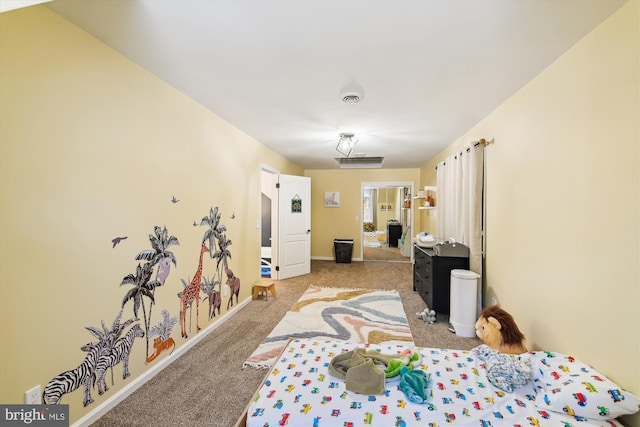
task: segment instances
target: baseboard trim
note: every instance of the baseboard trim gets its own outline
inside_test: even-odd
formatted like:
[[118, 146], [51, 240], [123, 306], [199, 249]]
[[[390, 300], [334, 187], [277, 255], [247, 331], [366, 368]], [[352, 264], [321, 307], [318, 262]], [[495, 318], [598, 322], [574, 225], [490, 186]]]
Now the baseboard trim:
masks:
[[190, 349], [209, 334], [220, 326], [232, 316], [252, 300], [251, 296], [242, 301], [232, 310], [226, 313], [217, 321], [211, 324], [197, 334], [186, 343], [174, 351], [172, 355], [164, 359], [146, 371], [102, 403], [93, 410], [74, 423], [71, 427], [82, 427], [89, 426], [122, 401], [132, 393], [156, 375], [163, 369], [174, 361], [178, 357]]
[[[333, 261], [335, 261], [335, 257], [314, 256], [313, 256], [309, 259], [314, 260]], [[352, 261], [363, 261], [363, 258], [361, 257], [357, 257], [359, 258], [352, 258]]]

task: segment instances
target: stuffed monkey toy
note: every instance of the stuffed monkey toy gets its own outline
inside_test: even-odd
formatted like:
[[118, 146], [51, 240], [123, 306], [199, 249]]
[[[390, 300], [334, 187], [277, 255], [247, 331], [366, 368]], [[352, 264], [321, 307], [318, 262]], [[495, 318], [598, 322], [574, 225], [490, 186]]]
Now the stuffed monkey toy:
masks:
[[476, 334], [486, 345], [497, 350], [502, 353], [511, 354], [522, 354], [528, 351], [524, 345], [525, 337], [517, 326], [512, 316], [497, 305], [493, 305], [486, 308], [482, 311], [475, 325], [476, 330]]

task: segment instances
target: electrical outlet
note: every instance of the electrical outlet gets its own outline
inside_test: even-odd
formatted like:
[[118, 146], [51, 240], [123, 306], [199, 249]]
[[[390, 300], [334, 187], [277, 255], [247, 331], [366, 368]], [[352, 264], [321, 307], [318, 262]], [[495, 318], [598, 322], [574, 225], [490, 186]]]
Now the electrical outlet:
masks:
[[495, 297], [493, 297], [492, 300], [492, 305], [496, 305], [497, 303], [497, 301]]
[[41, 398], [40, 385], [37, 385], [37, 386], [25, 392], [25, 404], [41, 404]]

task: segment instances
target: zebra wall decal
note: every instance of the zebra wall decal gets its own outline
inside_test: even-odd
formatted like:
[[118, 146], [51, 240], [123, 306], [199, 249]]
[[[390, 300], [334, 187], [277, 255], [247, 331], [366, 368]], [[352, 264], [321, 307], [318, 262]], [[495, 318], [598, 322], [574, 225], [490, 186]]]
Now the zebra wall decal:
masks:
[[83, 361], [77, 368], [62, 373], [51, 380], [45, 387], [42, 393], [43, 403], [52, 405], [59, 404], [63, 395], [74, 391], [84, 385], [83, 407], [94, 402], [90, 394], [92, 383], [95, 379], [95, 369], [99, 358], [106, 354], [107, 349], [100, 343], [91, 342], [82, 346], [82, 350], [88, 352]]
[[98, 392], [100, 395], [109, 390], [105, 380], [105, 375], [108, 368], [112, 368], [123, 361], [123, 380], [130, 376], [128, 365], [129, 357], [135, 337], [144, 337], [144, 332], [137, 322], [127, 333], [124, 337], [120, 339], [116, 345], [98, 359], [95, 371], [97, 378]]

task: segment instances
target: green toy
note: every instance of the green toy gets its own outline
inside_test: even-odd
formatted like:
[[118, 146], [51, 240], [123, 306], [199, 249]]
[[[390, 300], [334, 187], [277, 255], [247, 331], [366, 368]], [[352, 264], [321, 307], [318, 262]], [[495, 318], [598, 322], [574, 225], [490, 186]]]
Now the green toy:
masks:
[[400, 388], [410, 401], [419, 404], [427, 403], [428, 398], [427, 393], [430, 378], [430, 374], [428, 374], [424, 371], [419, 369], [411, 370], [408, 367], [404, 366], [400, 368], [400, 375], [401, 377], [399, 386]]
[[420, 365], [421, 361], [421, 357], [419, 353], [409, 349], [405, 349], [399, 358], [390, 360], [387, 365], [385, 372], [386, 380], [397, 378], [395, 379], [399, 379], [401, 367], [405, 367], [411, 370]]

